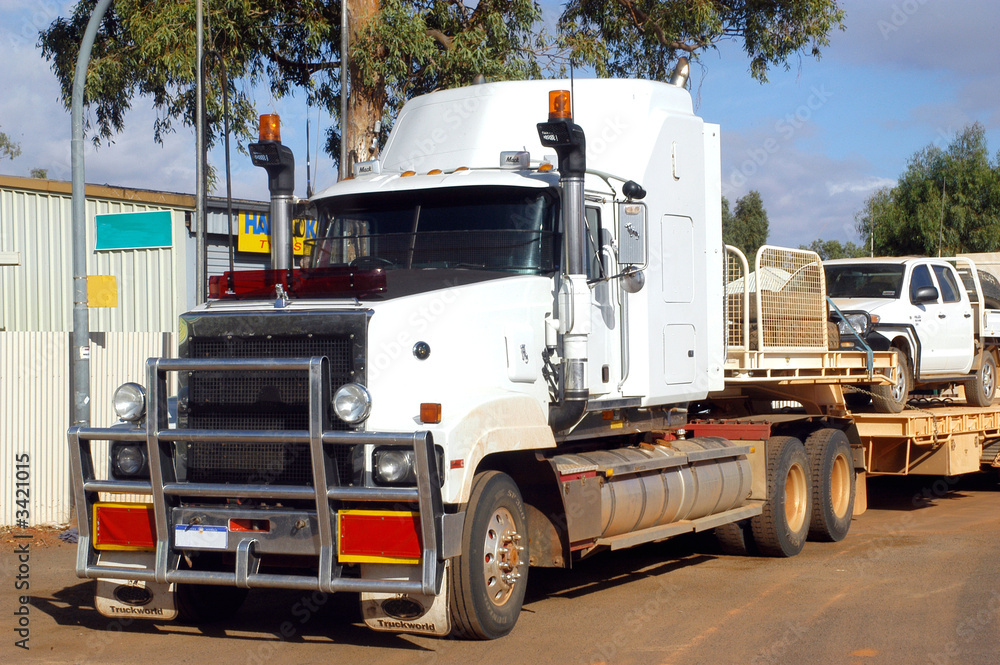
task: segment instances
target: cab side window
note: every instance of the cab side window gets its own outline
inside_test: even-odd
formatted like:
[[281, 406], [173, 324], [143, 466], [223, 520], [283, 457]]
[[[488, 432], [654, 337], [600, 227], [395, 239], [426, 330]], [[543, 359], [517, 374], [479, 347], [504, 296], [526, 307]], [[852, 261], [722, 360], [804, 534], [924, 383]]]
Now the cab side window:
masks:
[[910, 296], [911, 302], [915, 301], [916, 294], [917, 290], [923, 287], [936, 287], [936, 286], [926, 265], [918, 265], [912, 271], [910, 283]]
[[945, 266], [934, 265], [933, 268], [934, 272], [937, 277], [943, 301], [947, 303], [960, 301], [960, 293], [958, 285], [951, 269]]

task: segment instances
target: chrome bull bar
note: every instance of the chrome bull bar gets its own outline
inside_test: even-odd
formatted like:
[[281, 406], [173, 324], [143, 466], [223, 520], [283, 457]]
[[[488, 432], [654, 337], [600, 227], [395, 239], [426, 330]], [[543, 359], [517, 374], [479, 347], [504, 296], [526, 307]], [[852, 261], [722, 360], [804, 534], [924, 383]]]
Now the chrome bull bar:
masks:
[[[152, 358], [147, 361], [147, 410], [145, 427], [73, 427], [68, 431], [73, 486], [80, 534], [76, 568], [78, 577], [239, 586], [246, 588], [286, 588], [324, 591], [403, 593], [435, 595], [440, 592], [446, 555], [445, 532], [451, 542], [456, 531], [460, 534], [464, 515], [444, 515], [439, 471], [436, 461], [430, 432], [401, 433], [351, 432], [323, 430], [323, 410], [330, 398], [326, 357], [285, 359], [174, 359]], [[236, 562], [233, 572], [180, 570], [181, 552], [174, 547], [174, 517], [183, 510], [179, 503], [180, 496], [314, 501], [316, 531], [311, 548], [318, 556], [318, 575], [263, 574], [258, 571], [257, 541], [252, 531], [241, 535], [235, 547]], [[285, 431], [168, 429], [168, 372], [225, 371], [275, 371], [305, 371], [308, 375], [308, 430]], [[337, 557], [336, 510], [330, 502], [416, 503], [419, 508], [422, 551], [419, 581], [346, 578]], [[228, 441], [309, 444], [313, 487], [257, 484], [225, 484], [178, 482], [172, 458], [173, 442]], [[93, 510], [99, 492], [151, 494], [155, 521], [155, 549], [153, 570], [101, 564], [92, 545], [94, 533]], [[358, 444], [413, 446], [417, 488], [341, 487], [335, 470], [329, 479], [325, 446]], [[90, 446], [92, 441], [128, 441], [146, 444], [150, 480], [97, 480]]]

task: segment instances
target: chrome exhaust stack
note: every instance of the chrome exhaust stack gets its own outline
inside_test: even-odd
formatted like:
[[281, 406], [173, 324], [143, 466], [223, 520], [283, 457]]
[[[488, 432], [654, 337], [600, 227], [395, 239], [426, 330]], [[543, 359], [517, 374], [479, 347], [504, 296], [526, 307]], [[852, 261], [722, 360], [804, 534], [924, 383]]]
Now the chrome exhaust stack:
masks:
[[586, 170], [586, 144], [584, 130], [573, 122], [569, 91], [551, 91], [550, 96], [549, 121], [536, 125], [542, 146], [554, 148], [559, 160], [562, 220], [565, 262], [561, 275], [558, 299], [559, 332], [562, 344], [561, 356], [560, 393], [555, 404], [550, 406], [549, 424], [556, 433], [576, 427], [585, 414], [589, 395], [587, 379], [588, 345], [590, 330], [590, 290], [587, 281], [587, 263], [584, 197], [584, 181]]

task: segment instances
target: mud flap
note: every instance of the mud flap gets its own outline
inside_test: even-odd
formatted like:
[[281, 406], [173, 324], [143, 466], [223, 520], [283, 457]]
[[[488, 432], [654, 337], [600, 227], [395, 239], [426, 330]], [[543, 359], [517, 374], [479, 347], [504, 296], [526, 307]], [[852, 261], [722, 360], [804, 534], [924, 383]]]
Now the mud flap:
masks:
[[99, 578], [96, 585], [95, 606], [101, 615], [112, 618], [171, 620], [176, 619], [178, 613], [175, 600], [175, 585], [133, 580], [120, 580]]
[[[361, 593], [361, 608], [366, 625], [373, 630], [443, 636], [448, 635], [451, 630], [448, 603], [448, 586], [450, 561], [446, 561], [441, 591], [437, 596], [419, 594]], [[364, 577], [397, 578], [399, 566], [389, 566], [374, 564], [362, 565]], [[419, 577], [419, 570], [414, 566], [414, 572]]]

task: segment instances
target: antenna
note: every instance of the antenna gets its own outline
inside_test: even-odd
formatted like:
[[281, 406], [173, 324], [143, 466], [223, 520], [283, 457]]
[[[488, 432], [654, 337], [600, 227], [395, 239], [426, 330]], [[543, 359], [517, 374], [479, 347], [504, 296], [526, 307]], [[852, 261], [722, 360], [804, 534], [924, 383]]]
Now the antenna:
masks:
[[307, 159], [306, 168], [307, 183], [306, 188], [307, 199], [312, 197], [312, 188], [310, 172], [311, 163], [310, 156], [310, 124], [308, 112], [309, 110], [309, 105], [307, 102], [306, 135]]
[[576, 100], [574, 86], [574, 62], [572, 58], [570, 60], [570, 78], [571, 88], [570, 95], [573, 103], [576, 107]]

